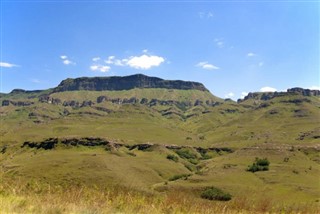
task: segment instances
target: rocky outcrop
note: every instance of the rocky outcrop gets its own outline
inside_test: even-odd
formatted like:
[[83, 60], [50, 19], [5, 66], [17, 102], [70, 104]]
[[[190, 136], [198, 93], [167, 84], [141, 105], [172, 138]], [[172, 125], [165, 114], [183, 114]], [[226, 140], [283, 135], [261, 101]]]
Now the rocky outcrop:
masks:
[[110, 142], [104, 139], [100, 138], [86, 137], [88, 138], [83, 138], [77, 139], [79, 138], [63, 139], [62, 138], [61, 143], [66, 145], [77, 146], [81, 145], [82, 146], [87, 146], [91, 147], [96, 146], [103, 146], [108, 144]]
[[313, 90], [300, 88], [296, 87], [297, 88], [292, 88], [287, 90], [288, 93], [292, 93], [299, 94], [305, 96], [320, 96], [320, 90]]
[[3, 100], [2, 102], [2, 106], [7, 106], [11, 105], [19, 107], [24, 106], [29, 106], [33, 104], [34, 104], [34, 102], [26, 101], [17, 101], [7, 100]]
[[47, 139], [41, 142], [30, 142], [28, 141], [24, 142], [22, 146], [20, 147], [24, 148], [22, 147], [27, 147], [39, 149], [43, 149], [47, 150], [52, 149], [58, 144], [58, 139], [56, 138], [51, 138]]
[[[287, 92], [258, 92], [250, 93], [242, 99], [239, 99], [238, 102], [242, 102], [249, 99], [260, 100], [265, 101], [270, 100], [276, 97], [281, 97], [291, 95], [313, 96], [320, 96], [320, 91], [318, 90], [313, 90], [300, 88], [296, 87], [298, 88], [292, 88], [287, 90]], [[299, 102], [298, 100], [297, 102]]]
[[31, 142], [27, 141], [23, 143], [22, 148], [25, 147], [40, 149], [44, 149], [47, 150], [55, 148], [58, 144], [59, 143], [66, 145], [75, 146], [81, 146], [79, 145], [92, 147], [95, 146], [104, 146], [110, 143], [110, 142], [106, 140], [101, 138], [96, 138], [88, 137], [86, 138], [77, 138], [63, 139], [59, 140], [58, 138], [50, 138], [45, 140], [41, 142]]
[[2, 106], [9, 106], [10, 104], [10, 100], [3, 100], [2, 102]]
[[111, 102], [115, 104], [137, 104], [139, 103], [143, 105], [147, 105], [148, 107], [157, 106], [155, 105], [172, 106], [174, 105], [181, 109], [183, 109], [189, 107], [201, 105], [215, 106], [221, 104], [221, 103], [208, 100], [205, 101], [197, 100], [193, 103], [189, 101], [181, 102], [173, 100], [160, 100], [155, 98], [150, 100], [146, 99], [148, 98], [143, 98], [140, 100], [134, 97], [128, 99], [126, 98], [122, 99], [120, 98], [116, 98], [112, 99], [107, 97], [108, 96], [100, 96], [96, 99], [97, 103], [107, 102]]
[[94, 105], [94, 104], [95, 103], [90, 100], [86, 100], [88, 101], [83, 101], [80, 107], [86, 107]]
[[194, 106], [198, 106], [203, 104], [204, 103], [200, 100], [196, 100], [194, 104]]
[[136, 88], [161, 88], [172, 89], [189, 90], [193, 90], [208, 91], [203, 84], [196, 82], [176, 80], [164, 80], [160, 78], [154, 77], [150, 77], [145, 75], [139, 74], [134, 75], [121, 77], [116, 76], [110, 77], [95, 77], [91, 78], [85, 77], [73, 79], [70, 78], [62, 81], [53, 91], [55, 92], [70, 91], [82, 90], [97, 91], [109, 90], [113, 91], [122, 90], [128, 90]]
[[316, 131], [308, 131], [304, 132], [300, 132], [299, 134], [299, 137], [295, 139], [298, 140], [304, 140], [306, 138], [320, 139], [320, 133]]
[[23, 143], [22, 148], [27, 147], [32, 148], [50, 150], [48, 149], [53, 149], [59, 144], [70, 146], [87, 146], [89, 147], [102, 146], [106, 148], [106, 150], [117, 149], [123, 147], [128, 148], [126, 149], [132, 150], [136, 149], [142, 151], [151, 151], [152, 148], [161, 147], [174, 151], [185, 148], [194, 149], [200, 153], [205, 153], [209, 151], [215, 151], [221, 153], [221, 152], [230, 153], [234, 152], [234, 150], [230, 148], [221, 148], [211, 147], [207, 148], [199, 147], [188, 146], [174, 145], [162, 145], [150, 143], [145, 143], [130, 145], [126, 144], [118, 143], [101, 138], [91, 137], [87, 137], [83, 138], [70, 138], [66, 139], [50, 138], [40, 142], [31, 142], [27, 141]]
[[30, 90], [18, 89], [14, 89], [9, 93], [12, 94], [17, 94], [26, 93], [24, 94], [39, 93], [43, 91], [41, 90], [32, 90], [28, 91]]
[[150, 143], [146, 143], [144, 144], [138, 144], [130, 146], [131, 145], [126, 145], [126, 147], [130, 150], [137, 149], [141, 151], [144, 151], [149, 149], [153, 146], [155, 145]]
[[140, 102], [140, 104], [147, 104], [148, 103], [148, 99], [146, 98], [142, 98]]
[[97, 103], [101, 103], [109, 100], [108, 97], [104, 96], [99, 96], [97, 99]]
[[53, 98], [47, 95], [43, 95], [39, 97], [39, 102], [52, 104], [57, 105], [61, 104], [62, 103], [60, 99], [56, 98]]

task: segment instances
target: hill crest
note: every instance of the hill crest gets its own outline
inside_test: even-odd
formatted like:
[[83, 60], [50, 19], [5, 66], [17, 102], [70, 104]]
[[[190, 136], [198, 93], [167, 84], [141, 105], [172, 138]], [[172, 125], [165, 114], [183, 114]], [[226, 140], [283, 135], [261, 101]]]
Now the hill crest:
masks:
[[156, 77], [152, 77], [141, 74], [137, 74], [133, 75], [127, 76], [95, 77], [84, 77], [72, 79], [70, 78], [63, 80], [55, 89], [54, 87], [54, 92], [73, 91], [79, 90], [100, 91], [108, 90], [111, 91], [128, 90], [136, 88], [161, 88], [170, 89], [189, 90], [193, 90], [208, 91], [208, 89], [201, 83], [189, 81], [175, 80], [166, 80]]

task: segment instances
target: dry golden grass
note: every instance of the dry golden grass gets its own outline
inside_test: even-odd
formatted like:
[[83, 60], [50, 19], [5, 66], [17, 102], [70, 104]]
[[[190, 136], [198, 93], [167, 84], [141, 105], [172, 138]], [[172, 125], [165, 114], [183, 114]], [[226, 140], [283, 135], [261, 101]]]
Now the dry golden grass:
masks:
[[9, 181], [4, 182], [3, 179], [0, 188], [0, 213], [43, 213], [47, 214], [54, 213], [149, 213], [217, 213], [225, 214], [234, 213], [319, 213], [319, 207], [306, 205], [302, 206], [275, 206], [271, 199], [266, 198], [261, 200], [255, 201], [249, 198], [235, 198], [229, 202], [219, 202], [203, 200], [190, 193], [183, 191], [173, 191], [165, 194], [141, 192], [129, 188], [117, 186], [112, 187], [100, 188], [96, 186], [89, 187], [80, 185], [76, 186], [55, 186], [53, 187], [48, 184], [41, 184], [37, 182]]

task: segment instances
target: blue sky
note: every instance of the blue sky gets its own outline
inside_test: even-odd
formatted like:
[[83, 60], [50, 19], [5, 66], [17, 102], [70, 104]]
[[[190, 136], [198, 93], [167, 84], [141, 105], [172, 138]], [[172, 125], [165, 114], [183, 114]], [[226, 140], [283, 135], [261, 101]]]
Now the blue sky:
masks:
[[5, 1], [1, 2], [1, 92], [9, 92], [16, 87], [30, 90], [51, 88], [59, 84], [63, 79], [85, 76], [120, 76], [141, 73], [166, 79], [177, 79], [202, 82], [213, 94], [223, 98], [237, 99], [248, 92], [259, 91], [285, 90], [290, 87], [319, 88], [319, 1], [250, 1], [246, 2], [228, 1], [185, 2], [171, 1], [135, 1], [131, 2], [101, 1]]

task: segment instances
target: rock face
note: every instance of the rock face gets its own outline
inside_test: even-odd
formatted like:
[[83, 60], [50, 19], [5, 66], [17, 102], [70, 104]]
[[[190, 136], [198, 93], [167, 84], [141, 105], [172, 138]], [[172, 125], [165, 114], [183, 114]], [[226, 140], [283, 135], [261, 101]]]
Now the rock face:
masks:
[[57, 98], [53, 98], [48, 95], [43, 95], [39, 97], [39, 102], [47, 103], [56, 105], [61, 104], [61, 100]]
[[22, 148], [24, 147], [28, 147], [32, 148], [49, 150], [55, 148], [58, 143], [60, 142], [61, 144], [75, 146], [79, 146], [79, 145], [92, 147], [95, 146], [101, 146], [109, 144], [110, 142], [100, 138], [96, 138], [88, 137], [86, 138], [79, 138], [63, 139], [59, 140], [58, 138], [49, 138], [41, 142], [31, 142], [27, 141], [23, 143]]
[[21, 107], [19, 106], [29, 106], [35, 103], [27, 101], [17, 101], [7, 100], [3, 100], [2, 102], [2, 106], [8, 106], [10, 105], [17, 106]]
[[37, 93], [42, 92], [42, 90], [30, 90], [32, 91], [21, 89], [14, 89], [9, 93], [12, 94], [27, 93], [25, 94]]
[[165, 80], [155, 77], [151, 77], [140, 74], [135, 75], [120, 77], [115, 76], [113, 77], [95, 77], [91, 78], [85, 77], [73, 79], [67, 79], [62, 81], [54, 90], [54, 92], [70, 91], [83, 90], [97, 91], [110, 90], [128, 90], [136, 88], [163, 88], [170, 89], [191, 90], [191, 89], [203, 91], [208, 91], [203, 84], [196, 82], [185, 81], [177, 80], [172, 81], [170, 80]]
[[296, 87], [296, 88], [287, 89], [287, 92], [262, 92], [264, 93], [258, 92], [250, 93], [242, 99], [239, 99], [238, 102], [241, 102], [249, 99], [262, 100], [264, 101], [272, 99], [276, 97], [278, 97], [290, 95], [294, 95], [311, 96], [320, 96], [320, 91], [318, 90], [313, 90], [300, 88]]
[[292, 88], [287, 90], [288, 93], [293, 93], [300, 94], [304, 96], [320, 96], [320, 91], [318, 90], [313, 90], [300, 88], [296, 87], [297, 88]]
[[109, 140], [97, 137], [86, 137], [82, 138], [69, 138], [67, 139], [49, 138], [39, 142], [33, 142], [27, 141], [22, 144], [20, 148], [28, 147], [26, 148], [31, 148], [49, 150], [56, 148], [56, 146], [60, 144], [66, 146], [77, 146], [94, 147], [99, 146], [105, 147], [106, 150], [117, 149], [122, 147], [126, 147], [127, 149], [132, 150], [136, 149], [142, 151], [149, 151], [153, 147], [162, 146], [167, 149], [171, 150], [176, 151], [183, 148], [194, 149], [200, 153], [200, 154], [204, 154], [209, 151], [222, 152], [231, 153], [235, 151], [233, 149], [224, 147], [220, 148], [212, 147], [205, 148], [201, 147], [183, 146], [177, 145], [162, 145], [150, 143], [145, 143], [130, 145], [116, 142], [112, 140]]

